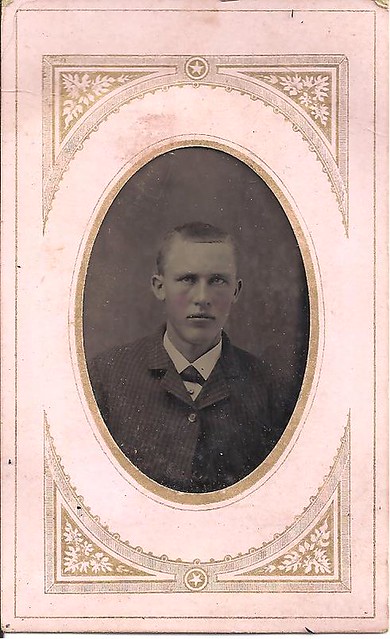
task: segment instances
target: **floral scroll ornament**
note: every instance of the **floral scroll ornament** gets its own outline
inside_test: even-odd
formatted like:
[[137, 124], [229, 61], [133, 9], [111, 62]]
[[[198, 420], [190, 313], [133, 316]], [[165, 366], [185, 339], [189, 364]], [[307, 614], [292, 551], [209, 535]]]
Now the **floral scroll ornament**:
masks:
[[244, 574], [253, 576], [261, 574], [305, 576], [314, 575], [321, 575], [332, 574], [333, 570], [333, 562], [330, 555], [331, 545], [331, 533], [328, 521], [329, 515], [322, 522], [322, 523], [312, 530], [300, 543], [287, 553], [279, 557], [273, 562]]
[[286, 93], [298, 104], [325, 130], [330, 122], [330, 80], [331, 76], [328, 74], [321, 74], [311, 75], [298, 73], [290, 75], [275, 74], [256, 76], [263, 81], [274, 86]]
[[62, 105], [62, 115], [64, 119], [64, 126], [65, 130], [69, 129], [84, 113], [85, 111], [106, 94], [115, 89], [126, 84], [144, 74], [143, 73], [119, 74], [107, 74], [86, 72], [84, 73], [62, 73], [61, 75], [63, 100]]
[[100, 548], [89, 540], [72, 521], [68, 520], [65, 514], [62, 529], [63, 548], [62, 553], [62, 571], [64, 575], [83, 576], [88, 576], [107, 575], [111, 576], [124, 575], [144, 575], [148, 574], [141, 571], [122, 564], [112, 557], [103, 552]]

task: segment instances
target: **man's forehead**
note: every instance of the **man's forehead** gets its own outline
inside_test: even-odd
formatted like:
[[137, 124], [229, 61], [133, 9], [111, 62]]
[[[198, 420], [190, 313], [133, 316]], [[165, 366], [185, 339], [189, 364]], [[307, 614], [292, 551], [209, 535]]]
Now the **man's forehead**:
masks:
[[167, 252], [166, 259], [167, 264], [177, 265], [189, 263], [195, 264], [204, 265], [206, 261], [210, 263], [222, 263], [227, 266], [235, 266], [235, 261], [234, 248], [232, 244], [229, 240], [217, 242], [195, 241], [179, 238], [174, 238]]
[[232, 243], [229, 239], [217, 241], [211, 241], [182, 238], [179, 236], [173, 238], [168, 249], [168, 254], [172, 252], [187, 252], [189, 251], [193, 253], [201, 252], [218, 253], [225, 253], [229, 251], [234, 252], [234, 248]]

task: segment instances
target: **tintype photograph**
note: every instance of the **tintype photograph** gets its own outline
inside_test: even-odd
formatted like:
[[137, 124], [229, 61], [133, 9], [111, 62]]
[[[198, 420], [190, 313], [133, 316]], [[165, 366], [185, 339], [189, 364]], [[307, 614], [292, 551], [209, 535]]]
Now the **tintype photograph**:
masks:
[[267, 457], [283, 435], [300, 393], [307, 360], [309, 337], [309, 296], [303, 259], [289, 219], [274, 193], [254, 170], [228, 153], [206, 147], [179, 148], [156, 157], [135, 173], [119, 191], [102, 221], [90, 256], [84, 292], [84, 344], [91, 384], [101, 416], [121, 452], [146, 476], [165, 487], [184, 492], [209, 492], [229, 487], [254, 471]]

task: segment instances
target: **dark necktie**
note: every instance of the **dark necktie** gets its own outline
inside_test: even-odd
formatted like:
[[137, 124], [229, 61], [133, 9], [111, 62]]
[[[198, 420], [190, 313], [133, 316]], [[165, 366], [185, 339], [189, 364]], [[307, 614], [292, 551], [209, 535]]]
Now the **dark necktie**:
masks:
[[195, 367], [191, 365], [192, 366], [189, 366], [180, 373], [180, 375], [183, 381], [196, 383], [200, 385], [204, 384], [205, 380], [203, 377]]

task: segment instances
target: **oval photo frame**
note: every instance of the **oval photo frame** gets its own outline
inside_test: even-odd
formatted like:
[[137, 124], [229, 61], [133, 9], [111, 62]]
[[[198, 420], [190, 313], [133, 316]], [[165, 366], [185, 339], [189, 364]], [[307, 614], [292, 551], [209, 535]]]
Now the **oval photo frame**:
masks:
[[[318, 316], [318, 296], [313, 264], [305, 237], [291, 206], [272, 178], [255, 162], [226, 145], [204, 140], [168, 144], [127, 171], [105, 199], [95, 220], [87, 241], [78, 280], [76, 307], [77, 353], [85, 395], [96, 425], [108, 448], [125, 471], [143, 488], [164, 500], [185, 504], [215, 504], [239, 495], [259, 482], [277, 462], [290, 443], [299, 424], [311, 390], [317, 358], [319, 337]], [[276, 404], [279, 414], [279, 429], [276, 443], [253, 471], [227, 487], [207, 492], [186, 492], [165, 486], [145, 474], [121, 451], [120, 442], [114, 440], [97, 404], [94, 385], [89, 376], [91, 364], [100, 353], [120, 345], [131, 343], [155, 330], [162, 323], [157, 302], [151, 294], [149, 284], [159, 244], [163, 235], [177, 225], [199, 220], [223, 228], [237, 239], [243, 256], [240, 265], [244, 286], [241, 297], [233, 309], [227, 328], [232, 343], [269, 363], [278, 397]]]

